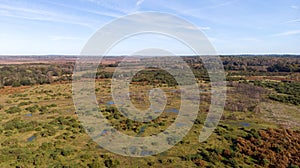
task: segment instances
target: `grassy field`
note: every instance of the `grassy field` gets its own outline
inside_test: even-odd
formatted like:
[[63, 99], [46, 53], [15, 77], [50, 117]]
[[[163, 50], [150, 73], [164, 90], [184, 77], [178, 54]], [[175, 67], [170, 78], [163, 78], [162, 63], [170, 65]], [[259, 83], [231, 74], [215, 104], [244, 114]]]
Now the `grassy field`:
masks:
[[[144, 158], [129, 158], [113, 154], [99, 147], [85, 132], [77, 118], [72, 100], [71, 89], [71, 83], [64, 84], [38, 85], [28, 87], [6, 88], [1, 89], [1, 98], [0, 102], [1, 106], [0, 114], [1, 122], [1, 145], [0, 149], [1, 153], [0, 162], [0, 167], [30, 167], [34, 166], [41, 167], [59, 167], [63, 166], [76, 167], [86, 166], [93, 167], [112, 167], [116, 166], [125, 167], [157, 166], [176, 167], [216, 166], [226, 166], [246, 165], [250, 166], [259, 165], [255, 160], [251, 161], [251, 157], [243, 156], [249, 161], [247, 162], [236, 156], [232, 158], [227, 158], [222, 154], [227, 150], [237, 153], [234, 149], [232, 141], [237, 138], [245, 136], [253, 130], [262, 130], [271, 128], [275, 129], [281, 126], [286, 126], [292, 129], [297, 129], [299, 125], [299, 108], [295, 106], [285, 105], [281, 103], [276, 103], [268, 101], [259, 103], [261, 111], [257, 113], [249, 112], [237, 112], [225, 111], [223, 115], [223, 119], [214, 133], [205, 143], [198, 143], [198, 137], [203, 125], [207, 113], [205, 111], [208, 107], [208, 103], [204, 99], [201, 105], [201, 110], [199, 110], [198, 121], [185, 138], [179, 143], [169, 150], [156, 156], [152, 156]], [[165, 112], [155, 121], [147, 124], [135, 123], [129, 127], [125, 124], [120, 124], [126, 119], [120, 113], [116, 120], [107, 109], [115, 108], [112, 102], [109, 89], [110, 84], [109, 80], [98, 80], [96, 86], [97, 94], [97, 98], [100, 103], [98, 108], [103, 109], [103, 113], [120, 131], [129, 135], [148, 136], [163, 130], [174, 121], [176, 113]], [[137, 107], [144, 108], [150, 105], [146, 99], [137, 100], [138, 97], [147, 97], [144, 86], [135, 85], [132, 90], [133, 103], [138, 105]], [[172, 100], [166, 108], [178, 108], [180, 96], [173, 92], [169, 92], [168, 97]], [[164, 87], [164, 90], [171, 90], [175, 88]], [[206, 159], [204, 153], [208, 155]], [[139, 132], [143, 129], [142, 133]]]

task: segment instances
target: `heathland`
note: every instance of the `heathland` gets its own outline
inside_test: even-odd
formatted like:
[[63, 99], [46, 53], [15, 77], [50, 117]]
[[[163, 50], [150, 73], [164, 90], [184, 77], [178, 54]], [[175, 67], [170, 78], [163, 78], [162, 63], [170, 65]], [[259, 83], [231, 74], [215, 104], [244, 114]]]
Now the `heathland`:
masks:
[[[79, 120], [74, 105], [72, 97], [72, 76], [75, 65], [76, 56], [10, 57], [0, 56], [0, 167], [144, 167], [292, 167], [300, 167], [300, 56], [286, 55], [279, 55], [241, 56], [221, 56], [227, 83], [227, 96], [223, 114], [217, 127], [209, 138], [200, 144], [198, 138], [209, 110], [211, 98], [211, 83], [207, 72], [200, 57], [194, 56], [188, 56], [182, 57], [195, 75], [199, 87], [201, 100], [198, 115], [192, 128], [185, 137], [170, 149], [162, 153], [152, 156], [132, 158], [114, 154], [102, 148], [89, 137], [87, 133], [96, 131], [92, 128], [84, 127]], [[156, 134], [168, 128], [176, 119], [180, 105], [181, 92], [175, 79], [167, 72], [159, 68], [149, 68], [139, 71], [132, 79], [130, 83], [130, 97], [133, 104], [139, 109], [147, 109], [150, 105], [149, 98], [149, 90], [159, 88], [166, 93], [167, 100], [165, 109], [160, 116], [148, 122], [139, 122], [128, 119], [116, 108], [111, 93], [111, 80], [118, 64], [122, 61], [123, 57], [107, 57], [99, 66], [95, 75], [95, 88], [96, 98], [99, 105], [98, 109], [113, 126], [117, 130], [125, 134], [144, 137]], [[82, 73], [81, 78], [91, 78], [90, 73]], [[138, 58], [129, 60], [134, 62], [144, 58]], [[167, 139], [170, 144], [174, 143], [174, 139]], [[104, 136], [110, 131], [106, 131], [100, 136]], [[160, 144], [156, 144], [158, 149]]]

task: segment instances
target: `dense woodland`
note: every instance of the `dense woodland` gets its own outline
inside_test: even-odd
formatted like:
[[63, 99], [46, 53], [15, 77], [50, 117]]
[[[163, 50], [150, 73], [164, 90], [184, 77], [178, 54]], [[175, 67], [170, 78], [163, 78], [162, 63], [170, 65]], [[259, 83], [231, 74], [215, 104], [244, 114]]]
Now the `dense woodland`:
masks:
[[6, 65], [0, 66], [0, 72], [1, 70], [0, 77], [0, 87], [7, 86], [11, 86], [15, 87], [23, 85], [46, 84], [47, 84], [59, 81], [67, 81], [71, 80], [71, 76], [73, 72], [74, 63], [66, 63], [64, 64], [32, 64], [10, 65]]
[[[32, 64], [10, 65], [0, 65], [0, 87], [5, 86], [15, 86], [41, 84], [47, 84], [62, 81], [69, 81], [73, 78], [71, 77], [74, 67], [74, 62], [68, 62], [70, 63], [52, 64]], [[228, 74], [228, 80], [232, 80], [231, 76], [240, 75], [246, 75], [251, 76], [255, 75], [277, 76], [287, 74], [300, 72], [300, 59], [296, 56], [289, 56], [285, 57], [281, 56], [222, 56], [224, 68]], [[205, 69], [200, 57], [194, 57], [188, 56], [183, 58], [190, 66], [196, 78], [199, 78], [203, 80], [209, 80]], [[155, 82], [151, 79], [155, 76], [160, 79], [162, 83], [167, 83], [174, 85], [174, 81], [168, 77], [167, 73], [163, 71], [156, 72], [156, 74], [147, 73], [150, 75], [138, 75], [134, 78], [134, 82], [144, 81], [148, 83]], [[110, 64], [106, 65], [102, 65], [96, 74], [96, 78], [111, 78], [114, 72], [108, 72], [103, 69], [103, 67], [116, 67], [118, 64]], [[83, 77], [90, 77], [90, 74], [83, 74]]]

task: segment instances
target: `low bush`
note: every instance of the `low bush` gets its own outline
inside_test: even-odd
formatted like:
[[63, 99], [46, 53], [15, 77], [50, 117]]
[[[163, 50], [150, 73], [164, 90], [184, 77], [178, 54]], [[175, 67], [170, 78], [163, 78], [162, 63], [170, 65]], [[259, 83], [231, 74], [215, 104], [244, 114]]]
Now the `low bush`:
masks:
[[5, 111], [7, 112], [5, 113], [12, 114], [21, 112], [21, 109], [19, 107], [14, 106], [12, 107], [11, 107]]

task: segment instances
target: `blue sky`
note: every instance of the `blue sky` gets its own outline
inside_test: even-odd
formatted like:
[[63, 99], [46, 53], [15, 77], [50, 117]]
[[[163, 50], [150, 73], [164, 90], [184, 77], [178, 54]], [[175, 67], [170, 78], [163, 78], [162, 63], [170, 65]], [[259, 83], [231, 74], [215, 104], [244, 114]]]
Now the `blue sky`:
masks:
[[[154, 11], [165, 12], [177, 15], [192, 23], [201, 29], [212, 43], [219, 54], [238, 54], [245, 53], [249, 54], [268, 53], [285, 53], [300, 54], [300, 0], [203, 0], [199, 1], [177, 0], [63, 0], [0, 0], [0, 55], [17, 55], [60, 54], [71, 54], [78, 55], [85, 44], [92, 35], [104, 25], [119, 17], [137, 12], [146, 11]], [[113, 54], [130, 54], [136, 50], [135, 45], [142, 45], [148, 47], [177, 48], [179, 53], [188, 54], [183, 47], [181, 49], [175, 40], [153, 36], [145, 35], [138, 38], [133, 38], [115, 47]]]

